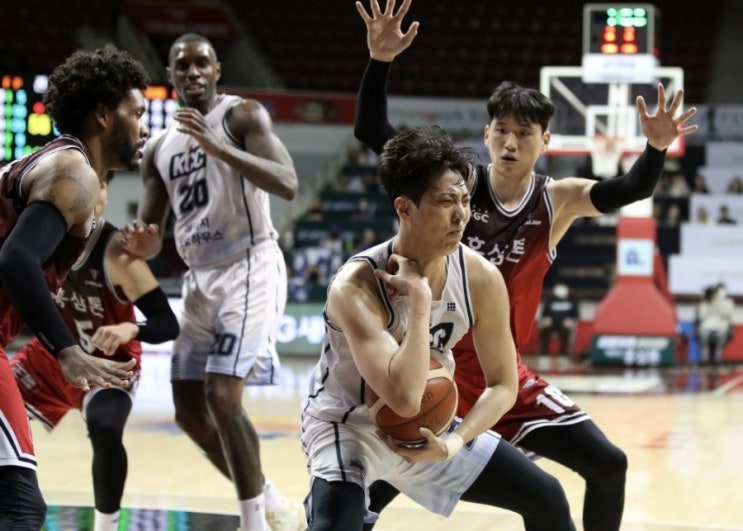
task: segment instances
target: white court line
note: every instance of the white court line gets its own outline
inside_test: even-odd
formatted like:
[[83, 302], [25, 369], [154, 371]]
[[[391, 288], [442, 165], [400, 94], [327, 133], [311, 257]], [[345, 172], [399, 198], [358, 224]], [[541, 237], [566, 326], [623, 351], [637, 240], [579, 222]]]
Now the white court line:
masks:
[[743, 383], [743, 374], [742, 374], [735, 377], [719, 387], [714, 390], [711, 394], [716, 396], [720, 396], [725, 394], [731, 391], [740, 384]]

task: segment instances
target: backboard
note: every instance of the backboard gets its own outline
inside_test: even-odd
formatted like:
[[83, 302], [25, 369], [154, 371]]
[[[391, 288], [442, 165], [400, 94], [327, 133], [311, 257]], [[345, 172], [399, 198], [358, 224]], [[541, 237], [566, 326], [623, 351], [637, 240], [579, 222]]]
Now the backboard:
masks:
[[[591, 155], [596, 149], [596, 139], [607, 139], [620, 146], [623, 154], [641, 153], [645, 149], [646, 139], [641, 131], [635, 103], [637, 96], [643, 96], [648, 107], [648, 112], [653, 113], [657, 105], [657, 84], [662, 83], [670, 100], [678, 88], [683, 88], [684, 78], [683, 68], [675, 67], [664, 67], [649, 65], [643, 76], [621, 75], [621, 60], [612, 57], [613, 62], [610, 66], [617, 74], [618, 81], [594, 81], [595, 77], [590, 74], [591, 63], [586, 63], [582, 66], [543, 66], [540, 72], [540, 91], [553, 101], [557, 109], [550, 126], [552, 137], [547, 151], [547, 155]], [[682, 136], [668, 150], [668, 156], [677, 157], [684, 155], [685, 146]]]

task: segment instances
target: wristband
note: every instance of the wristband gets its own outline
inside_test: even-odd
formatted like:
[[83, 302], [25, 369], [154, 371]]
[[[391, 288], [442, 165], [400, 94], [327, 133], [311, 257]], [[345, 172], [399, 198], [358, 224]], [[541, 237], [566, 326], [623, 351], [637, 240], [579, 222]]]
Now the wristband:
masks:
[[460, 451], [464, 444], [462, 436], [455, 432], [451, 432], [445, 441], [447, 449], [447, 455], [446, 460], [450, 460]]

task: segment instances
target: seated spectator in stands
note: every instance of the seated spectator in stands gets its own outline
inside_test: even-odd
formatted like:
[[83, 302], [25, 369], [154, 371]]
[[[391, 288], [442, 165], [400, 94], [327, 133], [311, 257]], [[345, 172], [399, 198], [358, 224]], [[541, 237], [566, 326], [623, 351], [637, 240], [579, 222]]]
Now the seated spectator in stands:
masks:
[[670, 190], [671, 180], [670, 174], [664, 171], [661, 176], [656, 185], [653, 195], [656, 196], [666, 196], [670, 195], [669, 190]]
[[696, 211], [695, 216], [693, 221], [695, 224], [710, 225], [712, 224], [712, 221], [707, 210], [705, 206], [699, 206]]
[[690, 189], [685, 176], [682, 172], [678, 171], [672, 173], [670, 177], [670, 184], [667, 193], [673, 197], [688, 197], [690, 194]]
[[729, 183], [726, 190], [726, 194], [733, 194], [738, 195], [743, 194], [743, 179], [739, 176], [734, 176]]
[[324, 188], [327, 191], [356, 193], [357, 192], [364, 192], [364, 185], [361, 178], [357, 175], [352, 175], [341, 171], [335, 178], [327, 182]]
[[366, 250], [380, 242], [381, 244], [382, 239], [378, 238], [376, 231], [372, 228], [365, 228], [362, 232], [351, 254], [355, 255], [356, 254]]
[[710, 192], [707, 186], [706, 182], [706, 178], [701, 174], [697, 173], [693, 180], [692, 187], [692, 191], [691, 189], [692, 194], [709, 194]]
[[320, 198], [314, 198], [310, 203], [301, 219], [312, 221], [321, 221], [325, 218], [325, 213], [323, 204]]
[[719, 212], [717, 220], [717, 224], [737, 224], [737, 220], [731, 217], [729, 213], [729, 209], [727, 205], [723, 204], [719, 206]]
[[557, 282], [552, 289], [552, 296], [546, 299], [542, 306], [541, 316], [539, 320], [539, 347], [540, 365], [547, 361], [546, 357], [550, 352], [549, 348], [551, 339], [556, 334], [559, 339], [559, 346], [558, 355], [566, 362], [571, 350], [571, 338], [579, 317], [578, 302], [570, 296], [569, 286], [563, 282]]
[[678, 204], [674, 203], [669, 203], [666, 209], [665, 214], [662, 220], [662, 223], [667, 226], [679, 226], [682, 221], [684, 221], [681, 209]]
[[376, 203], [370, 202], [368, 198], [362, 195], [359, 199], [356, 207], [354, 211], [351, 215], [351, 219], [362, 220], [369, 220], [374, 218], [374, 213], [376, 209]]
[[715, 286], [706, 289], [697, 310], [696, 323], [696, 330], [701, 350], [701, 360], [702, 364], [710, 363], [715, 365], [722, 361], [722, 356], [725, 345], [732, 340], [733, 328], [734, 300], [727, 295], [725, 283], [720, 283]]

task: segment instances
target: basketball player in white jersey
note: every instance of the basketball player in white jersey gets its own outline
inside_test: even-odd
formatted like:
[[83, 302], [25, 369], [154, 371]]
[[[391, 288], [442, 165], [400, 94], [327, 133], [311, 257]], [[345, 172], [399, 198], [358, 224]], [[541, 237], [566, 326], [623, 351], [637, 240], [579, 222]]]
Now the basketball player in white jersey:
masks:
[[[311, 530], [359, 531], [377, 516], [368, 512], [368, 484], [383, 478], [427, 509], [448, 517], [459, 499], [493, 505], [492, 485], [508, 477], [509, 481], [534, 485], [534, 493], [546, 505], [523, 517], [529, 530], [573, 530], [569, 508], [560, 483], [489, 429], [514, 403], [517, 387], [516, 352], [509, 325], [509, 304], [504, 280], [496, 267], [460, 242], [470, 215], [468, 182], [472, 160], [467, 151], [455, 148], [450, 138], [439, 127], [423, 127], [402, 132], [387, 143], [380, 159], [379, 176], [401, 222], [396, 237], [354, 256], [337, 272], [330, 285], [325, 309], [326, 337], [302, 412], [302, 441], [311, 476], [311, 492], [307, 502]], [[419, 411], [432, 356], [454, 373], [453, 345], [472, 327], [477, 353], [487, 385], [485, 391], [464, 419], [456, 418], [447, 432], [439, 438], [426, 428], [419, 429], [426, 441], [421, 448], [401, 447], [377, 432], [363, 398], [368, 384], [397, 415], [412, 417]]]
[[[285, 309], [287, 290], [285, 264], [270, 215], [269, 193], [291, 201], [298, 190], [298, 180], [290, 154], [273, 132], [269, 114], [259, 102], [216, 92], [221, 69], [211, 42], [197, 34], [184, 34], [171, 45], [167, 75], [182, 105], [165, 131], [147, 145], [142, 168], [145, 192], [138, 215], [148, 228], [163, 227], [172, 208], [175, 219], [174, 231], [177, 250], [189, 269], [183, 286], [183, 311], [179, 321], [181, 332], [173, 347], [172, 386], [178, 425], [195, 441], [209, 459], [235, 486], [239, 502], [241, 528], [259, 531], [267, 529], [266, 516], [273, 531], [305, 529], [304, 512], [290, 504], [262, 475], [257, 434], [241, 405], [244, 383], [273, 384], [279, 366], [275, 344], [279, 320]], [[152, 252], [134, 248], [133, 232], [127, 232], [131, 252], [153, 256], [162, 244], [161, 235]]]

